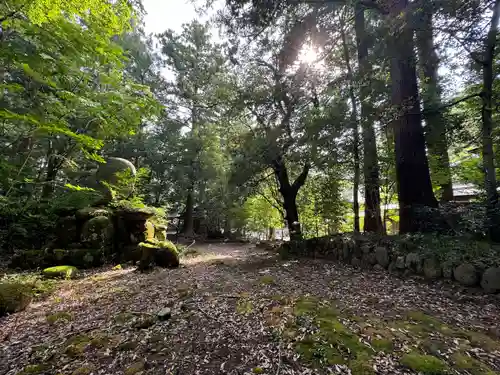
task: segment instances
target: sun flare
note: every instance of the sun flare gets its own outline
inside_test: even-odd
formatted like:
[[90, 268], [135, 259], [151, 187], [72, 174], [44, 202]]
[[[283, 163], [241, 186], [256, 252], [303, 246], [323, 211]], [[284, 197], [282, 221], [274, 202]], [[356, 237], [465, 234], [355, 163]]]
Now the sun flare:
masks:
[[299, 54], [298, 58], [299, 62], [308, 64], [312, 64], [316, 62], [317, 62], [319, 56], [318, 55], [318, 50], [311, 45], [304, 45], [300, 51]]

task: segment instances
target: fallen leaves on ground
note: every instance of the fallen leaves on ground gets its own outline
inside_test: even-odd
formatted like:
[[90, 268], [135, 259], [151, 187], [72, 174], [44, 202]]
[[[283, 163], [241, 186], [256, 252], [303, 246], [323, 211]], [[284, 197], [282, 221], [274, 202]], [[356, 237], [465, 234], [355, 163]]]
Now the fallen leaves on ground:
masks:
[[55, 293], [44, 301], [33, 304], [25, 311], [0, 320], [0, 333], [9, 332], [0, 344], [0, 374], [180, 374], [379, 374], [454, 373], [491, 375], [500, 372], [500, 305], [498, 296], [485, 296], [442, 282], [429, 284], [417, 279], [400, 279], [382, 272], [355, 270], [349, 266], [317, 260], [283, 261], [271, 254], [248, 245], [212, 244], [197, 247], [197, 251], [184, 260], [181, 269], [157, 270], [147, 274], [136, 273], [133, 268], [100, 270], [88, 274], [82, 279], [63, 282]]

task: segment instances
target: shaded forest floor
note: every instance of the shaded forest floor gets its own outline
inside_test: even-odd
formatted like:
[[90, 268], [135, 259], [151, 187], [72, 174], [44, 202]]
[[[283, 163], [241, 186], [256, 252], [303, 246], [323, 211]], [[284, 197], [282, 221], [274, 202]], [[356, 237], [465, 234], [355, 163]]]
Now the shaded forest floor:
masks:
[[[55, 292], [45, 300], [30, 305], [27, 310], [0, 320], [0, 374], [180, 374], [368, 374], [495, 374], [500, 373], [500, 296], [484, 296], [441, 282], [429, 284], [415, 279], [402, 279], [379, 272], [357, 270], [345, 265], [313, 260], [290, 261], [278, 260], [274, 255], [247, 245], [213, 244], [199, 246], [192, 254], [183, 259], [181, 268], [172, 270], [156, 270], [148, 274], [139, 274], [132, 268], [117, 270], [95, 270], [78, 280], [60, 282]], [[158, 319], [157, 313], [166, 307], [170, 309], [162, 319]]]

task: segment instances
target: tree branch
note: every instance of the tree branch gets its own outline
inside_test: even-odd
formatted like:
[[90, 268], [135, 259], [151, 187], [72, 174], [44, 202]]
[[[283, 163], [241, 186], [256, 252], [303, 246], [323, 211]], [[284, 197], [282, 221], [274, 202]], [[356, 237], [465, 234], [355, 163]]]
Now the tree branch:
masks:
[[297, 178], [292, 185], [292, 190], [296, 193], [297, 193], [299, 189], [303, 186], [307, 178], [310, 168], [310, 164], [306, 163], [303, 168], [302, 172], [301, 173]]

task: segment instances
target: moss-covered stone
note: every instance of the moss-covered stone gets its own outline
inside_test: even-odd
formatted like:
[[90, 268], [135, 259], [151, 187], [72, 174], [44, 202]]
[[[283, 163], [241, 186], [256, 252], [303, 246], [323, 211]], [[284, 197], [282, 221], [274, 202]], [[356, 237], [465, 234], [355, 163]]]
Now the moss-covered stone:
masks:
[[92, 218], [102, 216], [108, 217], [111, 215], [111, 211], [109, 209], [100, 207], [86, 207], [81, 209], [76, 212], [76, 217], [77, 219], [82, 221], [86, 221]]
[[100, 248], [105, 247], [109, 245], [112, 239], [113, 233], [113, 225], [111, 219], [105, 216], [97, 216], [89, 220], [83, 225], [82, 232], [81, 236], [82, 242], [87, 248]]
[[429, 355], [424, 355], [417, 353], [414, 352], [403, 355], [399, 362], [404, 366], [410, 369], [425, 375], [436, 375], [447, 374], [449, 369], [448, 365], [442, 360], [436, 357]]
[[78, 277], [79, 272], [77, 268], [73, 266], [70, 266], [67, 265], [63, 266], [59, 266], [51, 267], [44, 269], [42, 273], [44, 277], [49, 278], [58, 278], [73, 279]]
[[154, 240], [155, 238], [155, 227], [153, 223], [149, 221], [146, 221], [145, 226], [144, 237], [146, 241], [149, 240]]
[[143, 271], [151, 268], [155, 265], [165, 268], [173, 268], [178, 267], [180, 263], [179, 259], [179, 255], [175, 246], [171, 241], [158, 241], [154, 243], [143, 242], [138, 245], [141, 251], [141, 259], [139, 269]]
[[30, 303], [32, 298], [32, 294], [30, 288], [21, 283], [7, 282], [5, 283], [0, 283], [0, 316], [17, 312], [24, 310]]

